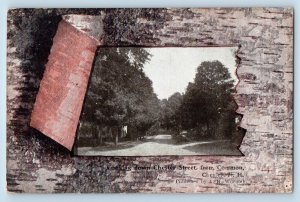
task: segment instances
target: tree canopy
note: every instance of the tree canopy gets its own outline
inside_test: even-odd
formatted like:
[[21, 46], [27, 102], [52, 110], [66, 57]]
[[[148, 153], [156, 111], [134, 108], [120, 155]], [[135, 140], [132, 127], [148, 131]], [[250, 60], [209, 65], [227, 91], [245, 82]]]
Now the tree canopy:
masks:
[[234, 112], [234, 102], [232, 97], [233, 87], [233, 81], [228, 70], [221, 62], [217, 61], [207, 61], [201, 63], [198, 67], [196, 73], [194, 81], [188, 84], [186, 91], [184, 95], [180, 111], [181, 115], [181, 121], [183, 128], [187, 129], [194, 128], [205, 127], [208, 133], [209, 133], [219, 125], [218, 121], [219, 121], [221, 117], [230, 112], [230, 113]]
[[[158, 119], [159, 113], [159, 101], [153, 90], [151, 80], [147, 77], [143, 71], [143, 64], [149, 60], [151, 56], [146, 50], [139, 48], [100, 48], [94, 66], [86, 98], [82, 115], [81, 122], [87, 122], [94, 123], [94, 125], [107, 126], [116, 126], [129, 125], [138, 129], [144, 132], [146, 130]], [[93, 124], [86, 125], [91, 128]]]

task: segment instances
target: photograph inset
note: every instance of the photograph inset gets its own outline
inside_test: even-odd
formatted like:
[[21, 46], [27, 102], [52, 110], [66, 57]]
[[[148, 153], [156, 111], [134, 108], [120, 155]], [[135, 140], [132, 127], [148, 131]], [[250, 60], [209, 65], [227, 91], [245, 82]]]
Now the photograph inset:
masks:
[[238, 148], [245, 133], [238, 127], [241, 118], [236, 112], [237, 106], [233, 97], [235, 91], [234, 86], [238, 83], [235, 73], [237, 67], [235, 54], [238, 47], [193, 47], [171, 48], [107, 47], [98, 49], [95, 60], [77, 131], [77, 136], [74, 151], [75, 155], [92, 156], [152, 156], [175, 155], [242, 155]]

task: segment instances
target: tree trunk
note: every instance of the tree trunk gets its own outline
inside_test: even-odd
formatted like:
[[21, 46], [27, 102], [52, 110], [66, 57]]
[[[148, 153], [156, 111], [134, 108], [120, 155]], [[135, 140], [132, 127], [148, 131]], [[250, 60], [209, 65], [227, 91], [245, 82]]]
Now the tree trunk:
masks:
[[98, 125], [97, 128], [97, 141], [98, 145], [102, 145], [102, 138], [101, 129]]
[[99, 135], [99, 142], [101, 146], [103, 143], [103, 138], [100, 132], [99, 133], [100, 137]]
[[115, 138], [115, 146], [119, 145], [118, 144], [118, 133], [116, 133]]

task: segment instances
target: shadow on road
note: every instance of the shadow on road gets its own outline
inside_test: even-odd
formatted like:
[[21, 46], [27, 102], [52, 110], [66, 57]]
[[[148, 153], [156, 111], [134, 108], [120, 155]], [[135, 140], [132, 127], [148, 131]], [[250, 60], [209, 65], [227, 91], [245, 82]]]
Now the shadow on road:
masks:
[[241, 156], [242, 154], [238, 149], [237, 147], [233, 145], [230, 141], [216, 141], [218, 142], [214, 142], [200, 143], [195, 145], [183, 147], [182, 149], [186, 149], [186, 150], [199, 153], [203, 153], [206, 155], [224, 155]]

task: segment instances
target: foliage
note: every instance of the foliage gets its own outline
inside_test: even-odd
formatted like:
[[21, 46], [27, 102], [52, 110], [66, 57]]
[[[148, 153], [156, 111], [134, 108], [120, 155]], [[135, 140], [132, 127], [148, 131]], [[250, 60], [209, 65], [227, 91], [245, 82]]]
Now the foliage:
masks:
[[[232, 97], [233, 87], [233, 81], [230, 76], [228, 69], [219, 61], [213, 61], [211, 62], [207, 61], [202, 63], [198, 66], [194, 82], [188, 84], [185, 95], [184, 95], [180, 111], [182, 128], [187, 129], [197, 128], [198, 131], [216, 135], [220, 128], [224, 128], [224, 123], [230, 122], [234, 124], [234, 114], [233, 116], [235, 105]], [[234, 126], [229, 126], [229, 130], [232, 131]]]
[[143, 134], [157, 121], [159, 110], [159, 101], [156, 95], [154, 94], [151, 80], [147, 77], [143, 71], [143, 65], [150, 59], [151, 55], [143, 49], [139, 48], [100, 48], [95, 62], [90, 84], [88, 90], [82, 115], [81, 122], [92, 122], [95, 124], [101, 126], [114, 126], [119, 127], [126, 125], [134, 127]]
[[182, 103], [183, 97], [179, 92], [176, 92], [167, 99], [168, 100], [165, 99], [161, 101], [161, 126], [166, 129], [169, 130], [176, 130], [179, 123], [179, 110]]

